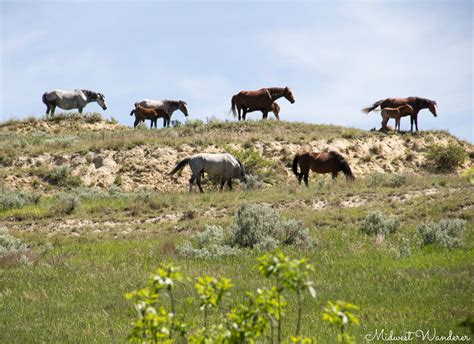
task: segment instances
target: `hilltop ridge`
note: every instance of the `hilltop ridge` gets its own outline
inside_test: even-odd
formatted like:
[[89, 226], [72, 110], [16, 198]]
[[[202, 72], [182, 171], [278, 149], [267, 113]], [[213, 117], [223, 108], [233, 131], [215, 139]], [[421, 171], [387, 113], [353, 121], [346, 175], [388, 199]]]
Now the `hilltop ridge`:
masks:
[[[48, 120], [29, 119], [22, 121], [11, 121], [0, 124], [0, 147], [4, 153], [0, 159], [1, 172], [0, 179], [5, 187], [15, 189], [33, 189], [46, 190], [52, 187], [43, 176], [49, 172], [63, 167], [74, 178], [77, 185], [105, 188], [116, 185], [128, 191], [143, 187], [161, 191], [185, 190], [189, 177], [189, 169], [185, 169], [180, 176], [170, 178], [165, 175], [179, 160], [196, 153], [228, 151], [240, 156], [249, 166], [250, 172], [257, 175], [265, 184], [270, 185], [285, 181], [296, 181], [289, 167], [295, 153], [305, 150], [319, 151], [334, 150], [345, 156], [357, 178], [377, 172], [408, 174], [421, 174], [426, 172], [424, 165], [427, 148], [434, 144], [442, 145], [455, 144], [462, 146], [467, 152], [474, 152], [474, 146], [443, 131], [428, 131], [415, 134], [380, 133], [329, 125], [322, 125], [270, 120], [266, 121], [226, 122], [211, 120], [207, 123], [197, 120], [191, 120], [174, 128], [153, 130], [145, 129], [133, 129], [119, 124], [114, 120], [105, 120], [97, 113], [82, 116], [77, 114], [68, 115], [60, 114]], [[474, 166], [472, 160], [467, 159], [458, 172]]]

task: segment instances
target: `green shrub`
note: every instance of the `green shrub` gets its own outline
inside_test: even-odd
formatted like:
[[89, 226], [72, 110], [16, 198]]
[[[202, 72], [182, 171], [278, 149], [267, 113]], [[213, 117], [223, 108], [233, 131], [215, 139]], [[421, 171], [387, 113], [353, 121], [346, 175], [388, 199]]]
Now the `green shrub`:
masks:
[[433, 144], [428, 147], [426, 155], [426, 166], [431, 170], [436, 172], [445, 173], [452, 172], [456, 170], [465, 160], [467, 156], [466, 152], [462, 146], [454, 144], [449, 144], [448, 146], [444, 146]]
[[407, 176], [400, 174], [390, 174], [377, 172], [373, 172], [368, 179], [368, 185], [371, 187], [375, 187], [382, 186], [396, 188], [394, 187], [399, 187], [406, 184], [407, 180]]
[[399, 223], [397, 219], [392, 217], [388, 217], [379, 211], [375, 211], [369, 213], [364, 220], [361, 229], [362, 232], [368, 235], [387, 235], [396, 232], [399, 226]]
[[245, 149], [233, 149], [229, 147], [224, 146], [225, 151], [235, 156], [242, 163], [245, 168], [247, 174], [260, 175], [263, 168], [268, 167], [273, 165], [273, 162], [269, 160], [264, 158], [259, 152], [251, 148]]
[[424, 246], [433, 244], [448, 248], [453, 248], [462, 246], [464, 241], [462, 237], [465, 230], [466, 221], [459, 219], [444, 219], [437, 223], [427, 223], [419, 225], [417, 228], [422, 240]]
[[270, 250], [282, 244], [306, 246], [311, 246], [313, 243], [308, 230], [303, 225], [300, 221], [292, 220], [284, 220], [280, 219], [276, 211], [269, 206], [262, 204], [251, 204], [243, 203], [236, 214], [235, 221], [231, 228], [230, 244], [234, 246], [255, 248], [263, 250]]
[[0, 257], [1, 257], [7, 254], [16, 253], [24, 251], [28, 248], [27, 247], [20, 239], [14, 237], [14, 236], [10, 235], [7, 229], [3, 227], [0, 227]]
[[0, 212], [9, 209], [16, 208], [20, 208], [26, 205], [33, 204], [37, 204], [41, 198], [41, 196], [39, 193], [35, 193], [22, 191], [8, 191], [0, 187]]
[[64, 193], [60, 193], [55, 196], [54, 203], [50, 207], [50, 212], [54, 215], [60, 215], [65, 214], [67, 215], [73, 213], [80, 205], [80, 198], [75, 195]]
[[52, 185], [63, 187], [77, 187], [81, 185], [82, 181], [79, 176], [73, 176], [71, 173], [71, 169], [67, 166], [60, 166], [62, 167], [57, 167], [50, 170], [49, 171], [39, 172], [40, 177]]
[[249, 190], [255, 190], [260, 189], [263, 187], [263, 183], [259, 177], [255, 175], [249, 174], [248, 175], [247, 173], [246, 178], [245, 188]]
[[224, 256], [232, 256], [238, 254], [239, 252], [238, 248], [234, 248], [227, 244], [227, 239], [222, 227], [213, 225], [207, 225], [204, 231], [195, 235], [192, 243], [188, 241], [178, 247], [177, 250], [178, 254], [185, 257], [210, 258], [214, 258]]

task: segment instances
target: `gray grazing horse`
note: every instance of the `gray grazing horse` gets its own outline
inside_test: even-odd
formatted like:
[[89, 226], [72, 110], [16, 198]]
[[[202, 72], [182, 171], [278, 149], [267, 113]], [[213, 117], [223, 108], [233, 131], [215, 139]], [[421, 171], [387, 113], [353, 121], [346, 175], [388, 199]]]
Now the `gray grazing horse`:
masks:
[[81, 114], [83, 109], [89, 102], [97, 102], [101, 106], [103, 110], [106, 110], [107, 108], [105, 97], [103, 94], [95, 92], [88, 90], [81, 90], [77, 89], [73, 91], [66, 91], [58, 90], [48, 91], [43, 94], [42, 99], [43, 103], [47, 106], [46, 113], [47, 117], [50, 113], [52, 117], [56, 107], [66, 110], [74, 109], [78, 109]]
[[189, 191], [192, 192], [192, 185], [195, 180], [201, 193], [203, 192], [201, 184], [201, 175], [205, 172], [212, 176], [221, 176], [220, 192], [222, 190], [226, 181], [227, 181], [230, 190], [232, 190], [232, 185], [231, 181], [232, 177], [238, 177], [241, 182], [246, 182], [246, 177], [245, 170], [241, 162], [231, 154], [227, 153], [214, 154], [208, 153], [202, 153], [200, 154], [196, 154], [179, 162], [173, 170], [168, 175], [172, 175], [184, 168], [188, 163], [192, 171], [192, 175], [189, 181]]
[[179, 109], [187, 118], [188, 114], [187, 103], [181, 100], [157, 100], [143, 99], [135, 103], [135, 107], [139, 106], [150, 109], [159, 109], [163, 110], [169, 114], [169, 117], [164, 125], [165, 126], [169, 126], [171, 117], [174, 112]]

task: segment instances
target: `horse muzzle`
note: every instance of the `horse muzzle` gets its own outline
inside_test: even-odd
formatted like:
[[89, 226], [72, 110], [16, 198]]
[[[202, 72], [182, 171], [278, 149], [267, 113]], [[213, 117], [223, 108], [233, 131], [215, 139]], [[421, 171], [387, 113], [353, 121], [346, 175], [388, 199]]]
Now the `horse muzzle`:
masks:
[[107, 106], [103, 106], [103, 108], [102, 106], [103, 110], [107, 110]]

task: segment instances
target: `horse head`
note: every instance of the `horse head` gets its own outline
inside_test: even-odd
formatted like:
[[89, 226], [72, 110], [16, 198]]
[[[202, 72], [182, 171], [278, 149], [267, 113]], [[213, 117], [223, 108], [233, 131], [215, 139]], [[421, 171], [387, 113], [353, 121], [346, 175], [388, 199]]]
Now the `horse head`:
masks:
[[101, 106], [103, 110], [105, 110], [107, 109], [107, 105], [106, 100], [104, 95], [100, 93], [97, 93], [97, 103]]
[[291, 91], [288, 87], [285, 87], [285, 90], [284, 97], [293, 104], [294, 102], [295, 104], [295, 100], [293, 95]]
[[178, 103], [179, 109], [187, 118], [188, 114], [187, 103], [185, 101], [179, 100]]
[[437, 113], [436, 108], [437, 104], [436, 101], [434, 101], [430, 100], [428, 104], [429, 111], [435, 116], [433, 117], [437, 117]]

